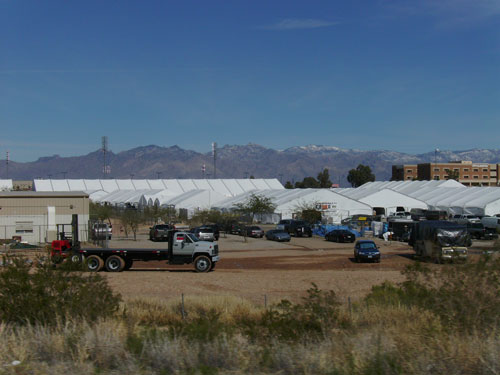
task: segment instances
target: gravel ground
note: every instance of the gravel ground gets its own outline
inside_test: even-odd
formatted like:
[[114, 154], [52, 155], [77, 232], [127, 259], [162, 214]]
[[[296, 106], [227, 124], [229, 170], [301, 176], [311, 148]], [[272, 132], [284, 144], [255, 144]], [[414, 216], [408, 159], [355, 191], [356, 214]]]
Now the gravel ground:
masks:
[[[399, 242], [385, 243], [381, 240], [374, 239], [381, 246], [382, 262], [357, 264], [352, 260], [353, 244], [346, 244], [329, 242], [320, 237], [306, 238], [294, 238], [288, 243], [279, 243], [262, 239], [245, 238], [233, 235], [222, 235], [219, 242], [221, 260], [217, 265], [214, 271], [206, 274], [198, 274], [193, 271], [192, 265], [180, 266], [170, 266], [162, 262], [136, 262], [130, 271], [119, 273], [101, 273], [108, 278], [113, 288], [122, 294], [124, 298], [148, 297], [159, 298], [180, 298], [181, 294], [188, 295], [232, 295], [249, 299], [256, 303], [275, 302], [283, 298], [295, 300], [303, 296], [312, 283], [316, 283], [320, 289], [333, 290], [345, 301], [349, 296], [354, 300], [363, 296], [375, 285], [387, 280], [396, 282], [404, 280], [400, 271], [414, 260], [410, 259], [414, 251], [407, 245]], [[137, 241], [116, 237], [109, 243], [112, 248], [167, 247], [167, 242], [150, 242], [145, 234], [140, 234]]]

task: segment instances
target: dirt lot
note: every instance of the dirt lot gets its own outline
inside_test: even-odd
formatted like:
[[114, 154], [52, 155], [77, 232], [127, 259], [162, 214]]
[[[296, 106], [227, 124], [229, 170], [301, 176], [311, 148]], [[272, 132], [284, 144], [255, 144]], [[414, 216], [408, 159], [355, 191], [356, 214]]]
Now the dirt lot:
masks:
[[[411, 256], [414, 252], [406, 244], [398, 242], [386, 243], [378, 239], [374, 240], [380, 245], [382, 256], [382, 263], [358, 264], [352, 259], [353, 244], [332, 243], [318, 237], [308, 238], [294, 238], [288, 243], [279, 243], [262, 239], [248, 238], [246, 242], [237, 235], [221, 236], [219, 241], [221, 261], [217, 265], [214, 271], [207, 274], [196, 274], [191, 266], [169, 266], [162, 262], [136, 262], [130, 271], [116, 274], [104, 273], [115, 290], [127, 298], [133, 297], [177, 298], [182, 294], [189, 295], [230, 295], [239, 296], [262, 304], [265, 298], [272, 303], [285, 297], [294, 300], [304, 295], [312, 283], [316, 283], [320, 289], [333, 290], [345, 301], [349, 297], [356, 299], [366, 294], [372, 286], [387, 280], [398, 282], [404, 279], [399, 272], [408, 264], [412, 262]], [[133, 241], [118, 237], [111, 241], [110, 247], [166, 247], [167, 243], [152, 243], [144, 234], [138, 236], [138, 241]]]

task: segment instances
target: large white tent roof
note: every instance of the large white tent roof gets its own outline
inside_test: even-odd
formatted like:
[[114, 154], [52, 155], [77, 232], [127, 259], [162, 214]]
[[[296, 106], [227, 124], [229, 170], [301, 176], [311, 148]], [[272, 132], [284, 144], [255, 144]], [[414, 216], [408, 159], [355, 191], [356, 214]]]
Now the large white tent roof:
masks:
[[117, 191], [147, 191], [166, 190], [176, 195], [182, 194], [189, 191], [196, 190], [210, 190], [219, 193], [228, 197], [235, 196], [247, 191], [267, 189], [285, 189], [277, 179], [156, 179], [152, 180], [144, 179], [52, 179], [44, 180], [38, 179], [34, 181], [34, 190], [46, 192], [55, 191], [83, 191], [89, 193], [100, 191], [111, 193]]

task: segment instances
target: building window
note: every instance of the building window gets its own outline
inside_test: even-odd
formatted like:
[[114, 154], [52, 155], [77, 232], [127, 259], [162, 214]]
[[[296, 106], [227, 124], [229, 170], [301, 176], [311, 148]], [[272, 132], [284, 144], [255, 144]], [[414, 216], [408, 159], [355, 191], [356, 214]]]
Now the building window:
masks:
[[411, 180], [413, 178], [411, 176], [407, 176], [407, 180]]
[[440, 180], [440, 177], [437, 175], [435, 175], [434, 178], [434, 180]]
[[475, 175], [472, 177], [475, 179], [479, 179], [479, 176]]
[[33, 223], [31, 220], [30, 222], [26, 221], [19, 221], [21, 222], [16, 222], [16, 230], [15, 228], [16, 233], [21, 233], [19, 234], [26, 233], [33, 233]]
[[407, 171], [408, 174], [410, 174], [414, 172], [410, 169], [408, 170]]
[[459, 168], [455, 168], [453, 169], [455, 172], [459, 172]]
[[488, 172], [488, 169], [487, 168], [483, 168], [483, 172]]
[[474, 168], [473, 171], [473, 172], [477, 172], [480, 170], [478, 168]]
[[464, 175], [463, 177], [464, 179], [468, 179], [470, 177], [468, 175]]
[[440, 168], [434, 168], [434, 172], [439, 172], [440, 170]]
[[464, 172], [468, 172], [470, 170], [468, 168], [464, 168], [463, 170]]

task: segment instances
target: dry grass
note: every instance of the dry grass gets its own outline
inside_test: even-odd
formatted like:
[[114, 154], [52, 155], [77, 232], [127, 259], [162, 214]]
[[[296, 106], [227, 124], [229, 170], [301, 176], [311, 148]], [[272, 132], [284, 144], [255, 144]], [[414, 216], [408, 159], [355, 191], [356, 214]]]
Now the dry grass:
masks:
[[[90, 324], [76, 321], [54, 327], [0, 325], [0, 372], [16, 374], [83, 374], [94, 373], [117, 374], [270, 374], [444, 374], [498, 374], [500, 370], [500, 336], [498, 332], [463, 335], [446, 333], [431, 313], [400, 307], [377, 307], [355, 306], [352, 311], [342, 310], [341, 315], [350, 321], [350, 328], [333, 330], [320, 341], [303, 340], [293, 343], [271, 341], [265, 345], [259, 344], [240, 334], [222, 335], [216, 340], [209, 341], [191, 340], [183, 336], [173, 337], [167, 334], [165, 329], [157, 328], [181, 318], [178, 309], [180, 301], [134, 300], [126, 302], [127, 318], [122, 316]], [[259, 315], [264, 311], [241, 299], [224, 297], [213, 298], [186, 297], [185, 304], [189, 321], [209, 309], [217, 311], [225, 323], [233, 324], [241, 314]], [[22, 362], [16, 366], [8, 365], [16, 360]]]

